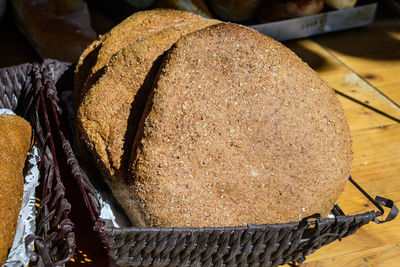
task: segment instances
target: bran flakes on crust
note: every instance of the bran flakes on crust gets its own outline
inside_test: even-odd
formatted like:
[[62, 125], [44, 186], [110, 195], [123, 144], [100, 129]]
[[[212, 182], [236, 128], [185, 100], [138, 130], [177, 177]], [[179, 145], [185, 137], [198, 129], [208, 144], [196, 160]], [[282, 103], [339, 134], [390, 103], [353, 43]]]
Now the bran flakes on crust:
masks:
[[131, 169], [135, 182], [131, 187], [147, 226], [174, 227], [227, 226], [297, 221], [314, 213], [327, 214], [335, 203], [350, 173], [352, 155], [349, 129], [342, 109], [332, 89], [307, 65], [292, 52], [281, 44], [253, 30], [237, 25], [228, 23], [215, 25], [182, 37], [167, 54], [146, 107], [137, 135], [131, 157]]
[[214, 24], [220, 21], [204, 19], [203, 21], [186, 23], [168, 28], [139, 40], [120, 50], [113, 56], [108, 64], [102, 77], [92, 86], [83, 99], [77, 113], [77, 128], [83, 141], [96, 158], [101, 163], [103, 174], [111, 180], [119, 179], [126, 180], [126, 174], [132, 143], [136, 133], [138, 124], [147, 99], [148, 93], [158, 67], [158, 58], [166, 51], [183, 35]]
[[129, 17], [113, 28], [107, 33], [101, 36], [85, 50], [79, 60], [75, 74], [75, 90], [76, 102], [78, 105], [85, 94], [102, 74], [103, 69], [114, 54], [131, 43], [144, 37], [169, 27], [184, 23], [196, 21], [203, 21], [204, 17], [187, 12], [170, 9], [154, 9], [134, 13], [133, 15]]

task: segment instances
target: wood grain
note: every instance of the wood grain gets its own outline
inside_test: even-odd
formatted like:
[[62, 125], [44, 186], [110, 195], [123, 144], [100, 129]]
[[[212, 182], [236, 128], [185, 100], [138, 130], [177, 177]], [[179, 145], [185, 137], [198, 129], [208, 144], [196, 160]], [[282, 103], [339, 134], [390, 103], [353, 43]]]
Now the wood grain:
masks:
[[400, 20], [390, 20], [377, 22], [365, 28], [337, 33], [327, 36], [315, 38], [315, 41], [326, 49], [334, 56], [359, 75], [364, 78], [373, 86], [382, 92], [395, 102], [400, 103], [400, 90], [394, 90], [399, 89], [400, 79]]
[[[380, 195], [391, 199], [400, 206], [400, 123], [386, 115], [399, 119], [400, 111], [399, 107], [400, 99], [399, 85], [400, 81], [400, 32], [393, 31], [392, 25], [399, 25], [400, 19], [390, 23], [377, 23], [367, 28], [334, 34], [316, 38], [287, 43], [290, 47], [324, 78], [329, 85], [339, 92], [350, 97], [337, 96], [342, 104], [350, 127], [353, 144], [354, 158], [352, 169], [352, 175], [361, 186], [372, 196]], [[300, 265], [309, 267], [332, 266], [400, 266], [400, 218], [385, 224], [380, 224], [371, 223], [363, 227], [355, 234], [342, 240], [323, 247], [308, 257], [306, 263]], [[355, 214], [370, 210], [374, 210], [374, 206], [349, 183], [337, 201], [346, 214]], [[374, 55], [370, 56], [373, 49]]]
[[[342, 93], [367, 105], [375, 108], [400, 120], [400, 109], [398, 104], [381, 91], [375, 87], [361, 75], [350, 68], [331, 53], [331, 51], [315, 42], [311, 40], [302, 40], [300, 41], [288, 43], [288, 47], [296, 53], [314, 69], [335, 90]], [[385, 75], [394, 76], [395, 71], [391, 69], [393, 65], [389, 65], [385, 72]], [[390, 76], [388, 80], [393, 79]]]

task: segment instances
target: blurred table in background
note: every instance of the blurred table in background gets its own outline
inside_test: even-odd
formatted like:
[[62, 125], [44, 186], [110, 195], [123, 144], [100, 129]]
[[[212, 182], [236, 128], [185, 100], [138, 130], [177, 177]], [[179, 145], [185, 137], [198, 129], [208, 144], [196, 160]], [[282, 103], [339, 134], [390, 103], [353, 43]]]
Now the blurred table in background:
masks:
[[[400, 18], [392, 15], [390, 19], [380, 18], [369, 26], [285, 43], [289, 47], [321, 75], [336, 92], [339, 99], [342, 104], [349, 123], [353, 142], [354, 160], [352, 170], [353, 177], [372, 196], [380, 195], [391, 199], [400, 206]], [[320, 266], [400, 266], [400, 218], [382, 225], [371, 223], [363, 227], [355, 234], [342, 240], [321, 248], [315, 253], [309, 256], [303, 266], [311, 267]], [[109, 266], [105, 251], [97, 244], [97, 239], [91, 230], [88, 220], [82, 219], [85, 215], [83, 205], [79, 200], [79, 192], [72, 190], [70, 195], [79, 203], [73, 203], [71, 216], [75, 223], [75, 231], [77, 239], [77, 253], [74, 264], [69, 262], [68, 266], [78, 265], [83, 261], [86, 265], [99, 266]], [[22, 35], [18, 32], [9, 11], [0, 22], [0, 67], [9, 66], [29, 62], [40, 61], [39, 57]], [[374, 209], [373, 205], [348, 182], [338, 201], [345, 214], [355, 214]], [[90, 7], [94, 29], [99, 33], [105, 33], [116, 23], [101, 11], [94, 7]], [[89, 258], [91, 262], [85, 261], [84, 257]]]

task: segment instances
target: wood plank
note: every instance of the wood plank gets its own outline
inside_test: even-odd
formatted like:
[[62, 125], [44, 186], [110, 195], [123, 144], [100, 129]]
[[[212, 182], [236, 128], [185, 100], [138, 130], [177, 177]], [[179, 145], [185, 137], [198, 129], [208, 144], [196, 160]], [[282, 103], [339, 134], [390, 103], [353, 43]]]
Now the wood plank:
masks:
[[394, 243], [362, 251], [352, 254], [342, 255], [340, 258], [334, 257], [320, 259], [318, 262], [314, 262], [306, 263], [300, 266], [309, 267], [336, 266], [358, 267], [361, 266], [380, 266], [384, 267], [391, 266], [398, 266], [400, 259], [400, 243]]
[[307, 63], [335, 90], [343, 94], [358, 100], [368, 106], [370, 106], [400, 120], [400, 107], [385, 95], [356, 73], [337, 59], [327, 50], [315, 42], [307, 39], [294, 42], [289, 42], [285, 44], [287, 46]]
[[312, 39], [326, 49], [342, 62], [368, 81], [372, 86], [376, 87], [396, 103], [400, 104], [400, 89], [399, 91], [400, 77], [400, 20], [390, 20], [377, 22], [367, 27], [317, 37]]
[[[390, 97], [396, 94], [395, 90], [400, 72], [395, 72], [398, 63], [391, 60], [383, 59], [379, 62], [380, 69], [369, 69], [374, 62], [364, 65], [359, 58], [350, 56], [339, 58], [338, 52], [310, 40], [301, 40], [286, 44], [301, 57], [325, 79], [329, 85], [339, 92], [352, 97], [367, 105], [362, 105], [342, 96], [338, 97], [344, 109], [350, 128], [353, 144], [354, 158], [352, 168], [352, 174], [360, 185], [373, 197], [379, 195], [392, 199], [396, 203], [400, 203], [400, 124], [368, 107], [373, 107], [399, 119], [399, 106], [385, 95], [389, 92]], [[315, 253], [307, 257], [306, 263], [300, 266], [388, 266], [397, 266], [400, 259], [400, 219], [381, 225], [371, 223], [363, 227], [355, 234], [342, 240], [321, 248]], [[356, 214], [376, 209], [352, 184], [347, 183], [343, 192], [337, 201], [346, 214]], [[366, 73], [372, 73], [369, 78], [364, 77]], [[376, 80], [375, 85], [370, 81], [372, 78]], [[328, 44], [337, 40], [330, 39]], [[385, 51], [385, 46], [378, 48]], [[343, 39], [338, 41], [344, 43]], [[380, 91], [383, 86], [385, 90]], [[382, 57], [386, 57], [384, 52]]]

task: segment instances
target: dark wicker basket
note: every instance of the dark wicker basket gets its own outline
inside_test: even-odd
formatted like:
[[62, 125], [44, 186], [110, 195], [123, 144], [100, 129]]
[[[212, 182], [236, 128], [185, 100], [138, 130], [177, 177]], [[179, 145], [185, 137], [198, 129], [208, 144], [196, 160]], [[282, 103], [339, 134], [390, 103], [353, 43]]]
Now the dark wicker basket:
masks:
[[[59, 170], [59, 161], [56, 156], [55, 135], [52, 131], [52, 124], [54, 120], [51, 109], [57, 108], [57, 101], [55, 88], [52, 82], [58, 79], [69, 65], [63, 64], [54, 64], [50, 61], [45, 64], [25, 64], [18, 66], [0, 69], [0, 108], [6, 108], [10, 109], [30, 122], [34, 130], [36, 142], [40, 155], [39, 169], [40, 173], [40, 184], [36, 196], [41, 199], [37, 212], [36, 223], [36, 231], [34, 236], [29, 236], [26, 240], [26, 245], [34, 242], [35, 251], [28, 252], [32, 265], [41, 266], [55, 266], [60, 265], [70, 260], [74, 254], [75, 240], [72, 223], [68, 216], [71, 206], [65, 196], [65, 189], [62, 182], [62, 175]], [[43, 74], [51, 72], [51, 76]]]
[[[398, 212], [393, 202], [387, 199], [380, 197], [373, 199], [350, 178], [350, 181], [380, 210], [377, 212], [371, 211], [352, 216], [345, 216], [337, 205], [332, 210], [335, 218], [322, 218], [318, 215], [313, 215], [298, 222], [266, 225], [251, 225], [239, 227], [187, 228], [142, 228], [130, 227], [122, 228], [108, 227], [103, 220], [99, 218], [99, 202], [94, 188], [88, 177], [80, 165], [66, 136], [69, 137], [67, 123], [61, 124], [61, 109], [59, 108], [55, 85], [57, 81], [58, 90], [72, 90], [72, 80], [68, 75], [59, 80], [61, 74], [67, 69], [68, 65], [54, 61], [46, 61], [41, 65], [21, 65], [8, 74], [8, 80], [18, 80], [18, 82], [1, 81], [8, 87], [18, 84], [28, 92], [35, 92], [35, 100], [28, 101], [29, 97], [23, 98], [30, 117], [46, 117], [51, 115], [53, 121], [51, 129], [47, 128], [47, 120], [30, 119], [35, 125], [37, 132], [41, 133], [44, 144], [50, 143], [51, 136], [58, 139], [62, 150], [63, 163], [54, 159], [54, 168], [59, 164], [67, 164], [79, 187], [95, 229], [108, 250], [111, 257], [119, 264], [139, 266], [273, 266], [289, 263], [295, 264], [303, 262], [307, 256], [322, 246], [352, 234], [356, 232], [358, 228], [372, 221], [379, 223], [389, 221], [395, 218]], [[68, 257], [74, 246], [72, 233], [63, 230], [57, 232], [56, 236], [71, 236], [70, 242], [65, 242], [61, 249], [54, 248], [59, 254]], [[55, 214], [62, 214], [67, 221], [63, 206], [59, 200], [47, 201], [54, 208], [58, 208]], [[381, 205], [390, 208], [390, 212], [382, 222], [376, 217], [384, 214]], [[51, 226], [61, 223], [59, 219], [56, 224], [48, 219], [42, 224], [50, 225], [50, 231], [56, 231]], [[42, 208], [38, 219], [53, 217], [42, 211], [49, 208]], [[7, 103], [12, 103], [13, 98], [6, 92]], [[59, 181], [55, 175], [49, 175], [50, 180]], [[39, 227], [37, 235], [44, 233], [43, 227]], [[41, 127], [47, 129], [49, 133], [40, 131]], [[38, 106], [37, 102], [44, 102], [44, 106]], [[51, 146], [44, 151], [53, 152]], [[42, 188], [50, 188], [46, 184], [42, 184]], [[57, 193], [57, 199], [62, 199]], [[70, 226], [67, 231], [72, 231]], [[43, 199], [41, 205], [45, 205]], [[2, 89], [0, 83], [0, 94]]]

